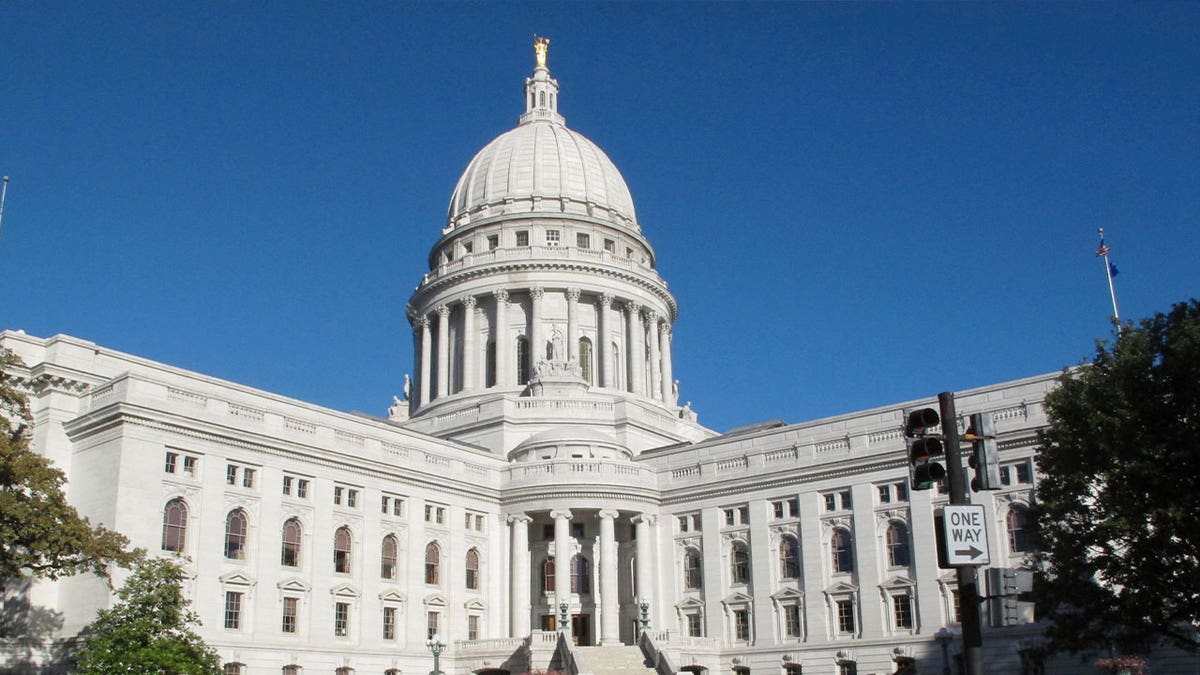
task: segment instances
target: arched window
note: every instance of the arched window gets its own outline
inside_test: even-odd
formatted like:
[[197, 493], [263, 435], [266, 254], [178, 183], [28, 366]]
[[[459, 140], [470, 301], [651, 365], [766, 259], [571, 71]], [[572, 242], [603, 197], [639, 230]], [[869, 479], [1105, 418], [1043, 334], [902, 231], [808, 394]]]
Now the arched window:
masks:
[[539, 92], [538, 96], [539, 102], [539, 107], [545, 107], [545, 92]]
[[485, 361], [485, 387], [493, 387], [497, 385], [496, 370], [496, 345], [495, 341], [489, 341], [486, 346]]
[[516, 345], [516, 354], [517, 384], [523, 385], [528, 383], [530, 371], [530, 346], [527, 338], [523, 336], [517, 338]]
[[581, 594], [591, 594], [591, 579], [590, 562], [581, 555], [577, 554], [572, 558], [571, 571], [571, 592]]
[[162, 549], [167, 551], [180, 552], [185, 551], [188, 508], [185, 502], [180, 498], [174, 498], [168, 502], [164, 509], [163, 522]]
[[699, 551], [690, 548], [686, 550], [684, 557], [684, 589], [698, 589], [702, 588], [702, 566], [701, 557]]
[[475, 547], [467, 551], [465, 563], [466, 579], [466, 587], [470, 590], [479, 590], [479, 573], [480, 569], [479, 554]]
[[281, 565], [291, 567], [298, 567], [300, 555], [302, 530], [299, 520], [295, 518], [291, 518], [284, 523], [282, 531]]
[[440, 548], [436, 542], [431, 542], [426, 546], [425, 561], [425, 584], [436, 585], [440, 583]]
[[891, 522], [886, 533], [886, 543], [889, 567], [904, 567], [910, 565], [911, 555], [907, 525], [899, 522]]
[[593, 347], [590, 339], [584, 337], [579, 340], [579, 361], [583, 378], [589, 385], [594, 384], [593, 375]]
[[1027, 552], [1033, 549], [1032, 540], [1028, 525], [1028, 513], [1026, 507], [1014, 505], [1009, 511], [1006, 517], [1006, 522], [1008, 534], [1009, 548], [1011, 553]]
[[334, 564], [336, 573], [350, 573], [351, 568], [352, 536], [348, 527], [344, 526], [335, 531], [334, 554]]
[[782, 579], [796, 579], [800, 577], [800, 558], [799, 545], [796, 539], [792, 537], [786, 536], [781, 539], [779, 548], [780, 564], [780, 575]]
[[542, 567], [542, 586], [543, 592], [554, 592], [556, 589], [556, 583], [555, 579], [556, 575], [555, 564], [555, 560], [553, 556], [549, 556], [544, 559]]
[[244, 559], [247, 530], [247, 517], [244, 511], [240, 509], [236, 509], [227, 514], [225, 530], [225, 539], [224, 554], [225, 558], [239, 560]]
[[397, 574], [398, 543], [396, 537], [390, 534], [384, 537], [381, 546], [381, 552], [380, 575], [382, 579], [395, 579]]
[[530, 93], [529, 106], [531, 109], [535, 107], [536, 107], [535, 94], [531, 91]]
[[745, 544], [741, 542], [734, 542], [731, 552], [731, 577], [732, 583], [743, 584], [749, 583], [750, 577], [750, 557], [749, 552]]
[[838, 572], [849, 573], [854, 571], [854, 565], [852, 543], [852, 539], [850, 534], [847, 530], [841, 529], [836, 529], [833, 533], [831, 540], [832, 568], [834, 572]]

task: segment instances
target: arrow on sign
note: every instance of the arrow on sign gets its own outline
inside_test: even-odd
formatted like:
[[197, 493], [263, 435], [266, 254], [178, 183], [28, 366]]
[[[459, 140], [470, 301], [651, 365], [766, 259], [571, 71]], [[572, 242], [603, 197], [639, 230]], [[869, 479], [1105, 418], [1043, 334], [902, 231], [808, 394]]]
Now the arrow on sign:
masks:
[[980, 557], [985, 552], [971, 545], [968, 549], [956, 549], [954, 552], [956, 556], [966, 556], [972, 559]]

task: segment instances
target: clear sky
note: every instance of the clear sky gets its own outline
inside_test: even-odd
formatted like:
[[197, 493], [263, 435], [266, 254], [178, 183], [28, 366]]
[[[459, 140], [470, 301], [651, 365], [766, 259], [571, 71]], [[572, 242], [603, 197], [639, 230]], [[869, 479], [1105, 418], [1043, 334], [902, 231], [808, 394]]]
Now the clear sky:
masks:
[[681, 309], [675, 329], [675, 373], [702, 422], [719, 430], [774, 417], [795, 422], [1055, 371], [1089, 356], [1094, 339], [1111, 336], [1111, 308], [1095, 228], [1107, 229], [1123, 318], [1142, 317], [1199, 294], [1200, 267], [1200, 3], [764, 3], [36, 2], [0, 1], [0, 173], [11, 176], [0, 238], [0, 325], [44, 337], [58, 333], [333, 408], [383, 414], [412, 364], [412, 339], [404, 308], [439, 233], [453, 184], [476, 150], [518, 121], [534, 32], [552, 38], [549, 62], [568, 124], [607, 150], [632, 189], [640, 221]]

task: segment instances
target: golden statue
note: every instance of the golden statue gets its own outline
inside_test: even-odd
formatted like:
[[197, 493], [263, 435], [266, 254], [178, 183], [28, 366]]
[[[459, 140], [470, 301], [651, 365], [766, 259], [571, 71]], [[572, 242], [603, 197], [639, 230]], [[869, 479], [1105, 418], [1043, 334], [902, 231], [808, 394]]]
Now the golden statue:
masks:
[[534, 48], [535, 50], [535, 58], [537, 67], [546, 67], [548, 47], [551, 39], [544, 37], [535, 36]]

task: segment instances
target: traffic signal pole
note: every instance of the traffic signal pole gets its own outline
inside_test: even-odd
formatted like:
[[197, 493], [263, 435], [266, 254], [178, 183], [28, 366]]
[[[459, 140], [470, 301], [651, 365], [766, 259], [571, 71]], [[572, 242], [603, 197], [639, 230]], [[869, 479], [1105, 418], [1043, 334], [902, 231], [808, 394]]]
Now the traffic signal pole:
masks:
[[[957, 566], [957, 577], [961, 618], [964, 662], [966, 675], [983, 675], [981, 612], [977, 568], [972, 565]], [[969, 505], [960, 449], [960, 439], [957, 424], [957, 416], [953, 392], [943, 392], [938, 395], [950, 495], [950, 505]]]

